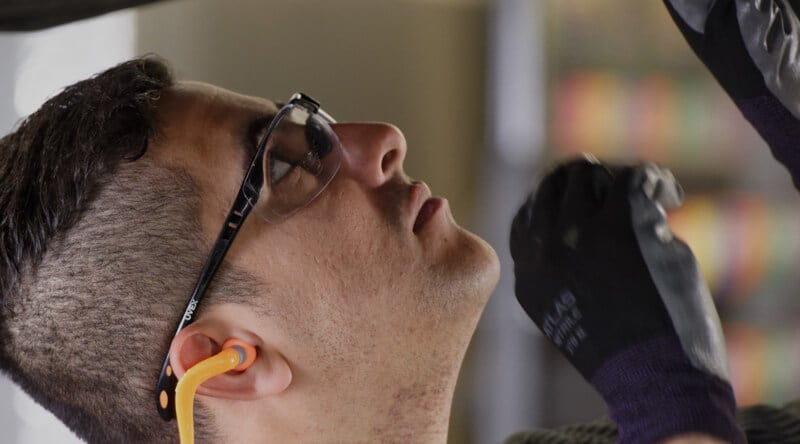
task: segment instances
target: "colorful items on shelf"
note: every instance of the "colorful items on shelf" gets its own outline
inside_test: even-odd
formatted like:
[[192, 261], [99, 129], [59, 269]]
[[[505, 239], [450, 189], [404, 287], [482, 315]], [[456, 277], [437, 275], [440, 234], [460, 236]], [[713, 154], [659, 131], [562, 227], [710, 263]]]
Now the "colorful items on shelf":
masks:
[[759, 198], [747, 195], [725, 196], [703, 196], [688, 196], [683, 206], [670, 214], [670, 224], [676, 234], [690, 245], [695, 253], [704, 276], [716, 297], [730, 299], [735, 302], [753, 294], [761, 288], [773, 287], [778, 288], [797, 281], [796, 264], [800, 263], [800, 230], [796, 230], [796, 221], [800, 219], [800, 208], [787, 204], [770, 204]]
[[639, 78], [626, 77], [611, 71], [594, 70], [575, 72], [561, 76], [552, 90], [550, 132], [552, 145], [559, 157], [585, 152], [592, 153], [603, 159], [644, 158], [684, 170], [725, 170], [743, 164], [753, 152], [760, 155], [761, 151], [751, 149], [763, 145], [757, 134], [744, 120], [719, 87], [704, 78], [677, 79], [668, 73], [654, 72]]
[[738, 405], [751, 405], [759, 403], [768, 403], [779, 405], [795, 399], [800, 390], [800, 381], [797, 377], [800, 372], [800, 356], [797, 345], [800, 340], [800, 328], [796, 327], [787, 329], [761, 328], [751, 324], [737, 323], [724, 323], [723, 328], [726, 339], [731, 373], [731, 377]]

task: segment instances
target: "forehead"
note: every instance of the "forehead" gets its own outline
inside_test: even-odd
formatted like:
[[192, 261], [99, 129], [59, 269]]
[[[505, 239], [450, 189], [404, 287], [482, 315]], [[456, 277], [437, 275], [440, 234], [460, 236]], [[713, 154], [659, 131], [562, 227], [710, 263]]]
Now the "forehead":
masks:
[[157, 115], [159, 132], [148, 148], [148, 154], [161, 161], [178, 166], [184, 166], [187, 162], [187, 157], [199, 157], [211, 158], [224, 154], [231, 155], [231, 151], [246, 145], [253, 123], [268, 119], [277, 112], [277, 105], [271, 100], [240, 94], [207, 83], [182, 81], [163, 91], [158, 103]]
[[240, 94], [208, 83], [189, 81], [181, 81], [164, 91], [159, 102], [159, 115], [164, 125], [189, 124], [197, 120], [204, 121], [210, 120], [223, 122], [253, 116], [261, 116], [274, 115], [277, 111], [277, 106], [273, 101], [257, 97]]

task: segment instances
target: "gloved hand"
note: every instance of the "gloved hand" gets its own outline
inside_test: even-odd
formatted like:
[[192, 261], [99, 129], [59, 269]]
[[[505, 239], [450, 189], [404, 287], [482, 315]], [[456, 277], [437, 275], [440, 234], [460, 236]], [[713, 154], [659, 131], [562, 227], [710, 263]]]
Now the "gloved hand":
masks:
[[618, 428], [619, 443], [650, 443], [679, 434], [693, 432], [706, 433], [734, 443], [746, 442], [735, 422], [735, 400], [729, 380], [724, 342], [717, 313], [690, 248], [670, 232], [663, 207], [678, 207], [683, 193], [669, 172], [647, 163], [632, 167], [608, 167], [587, 159], [578, 159], [559, 166], [544, 178], [537, 192], [521, 207], [512, 224], [510, 246], [515, 265], [517, 299], [536, 325], [603, 397]]
[[698, 57], [703, 61], [743, 114], [768, 144], [774, 157], [789, 170], [796, 188], [800, 189], [800, 80], [800, 21], [792, 1], [786, 0], [664, 0], [671, 16]]

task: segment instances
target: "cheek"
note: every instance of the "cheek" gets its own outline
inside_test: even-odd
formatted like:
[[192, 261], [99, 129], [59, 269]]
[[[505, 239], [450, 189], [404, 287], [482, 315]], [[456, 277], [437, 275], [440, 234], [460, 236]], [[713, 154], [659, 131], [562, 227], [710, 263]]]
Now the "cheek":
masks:
[[303, 245], [305, 256], [303, 260], [311, 273], [332, 284], [331, 289], [337, 288], [340, 294], [355, 292], [375, 294], [379, 282], [383, 284], [392, 272], [410, 259], [410, 255], [394, 233], [377, 219], [365, 217], [351, 207], [351, 211], [338, 217], [331, 217], [312, 234], [305, 234], [297, 243]]
[[[235, 241], [234, 248], [242, 248], [241, 257], [249, 253], [260, 258], [252, 260], [263, 265], [260, 276], [281, 294], [282, 304], [287, 304], [287, 309], [303, 321], [300, 325], [330, 326], [332, 335], [346, 335], [349, 330], [369, 331], [370, 325], [393, 315], [401, 305], [413, 302], [412, 294], [416, 294], [424, 284], [427, 267], [419, 244], [410, 232], [405, 234], [399, 227], [399, 217], [393, 216], [392, 210], [372, 201], [358, 186], [343, 185], [330, 188], [316, 201], [281, 224], [271, 225], [261, 222], [246, 222], [242, 230], [249, 231], [249, 235]], [[392, 200], [388, 198], [382, 203], [387, 207]]]
[[354, 298], [361, 299], [359, 306], [401, 289], [400, 284], [408, 285], [407, 272], [415, 267], [417, 259], [411, 243], [387, 219], [381, 212], [364, 200], [351, 198], [346, 205], [335, 206], [326, 203], [295, 216], [288, 224], [298, 219], [291, 233], [286, 233], [286, 238], [291, 238], [298, 253], [295, 258], [304, 268], [304, 276], [312, 276], [320, 282], [326, 282], [324, 289], [330, 299], [349, 302]]

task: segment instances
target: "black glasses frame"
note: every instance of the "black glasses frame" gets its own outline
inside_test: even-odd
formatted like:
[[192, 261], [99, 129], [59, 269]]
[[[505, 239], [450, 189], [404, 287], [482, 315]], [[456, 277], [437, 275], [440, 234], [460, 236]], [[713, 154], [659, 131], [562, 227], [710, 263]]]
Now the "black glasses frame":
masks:
[[[170, 344], [181, 330], [193, 322], [203, 296], [243, 223], [253, 208], [263, 185], [263, 159], [266, 149], [266, 142], [277, 122], [295, 106], [302, 106], [312, 114], [319, 114], [330, 123], [336, 122], [321, 109], [319, 103], [305, 94], [297, 93], [281, 108], [271, 122], [261, 141], [236, 197], [184, 310], [176, 330], [169, 343]], [[167, 351], [156, 389], [156, 403], [160, 415], [166, 422], [175, 418], [174, 398], [175, 390], [178, 381], [170, 364], [169, 351]]]

